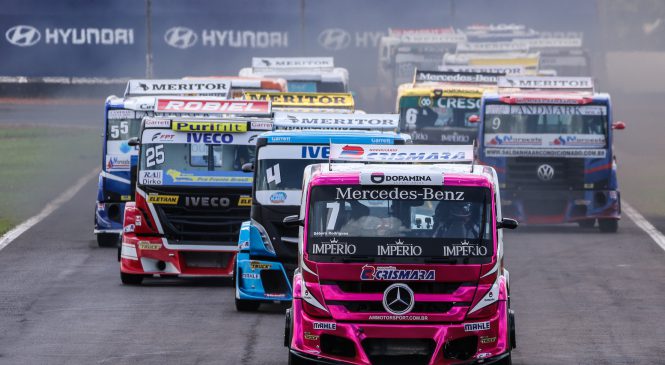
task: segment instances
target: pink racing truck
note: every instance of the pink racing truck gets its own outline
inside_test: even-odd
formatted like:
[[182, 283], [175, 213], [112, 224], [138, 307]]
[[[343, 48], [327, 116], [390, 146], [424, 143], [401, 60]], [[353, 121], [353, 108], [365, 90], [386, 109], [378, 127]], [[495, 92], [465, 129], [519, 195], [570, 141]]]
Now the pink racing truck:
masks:
[[516, 220], [501, 217], [500, 198], [496, 172], [489, 166], [473, 166], [473, 146], [429, 146], [331, 145], [330, 158], [347, 162], [310, 165], [305, 170], [300, 215], [285, 217], [284, 224], [300, 226], [298, 267], [293, 278], [293, 303], [286, 313], [285, 344], [289, 349], [289, 364], [511, 364], [511, 350], [516, 346], [514, 312], [510, 309], [508, 272], [503, 265], [502, 228], [513, 229], [518, 226]]

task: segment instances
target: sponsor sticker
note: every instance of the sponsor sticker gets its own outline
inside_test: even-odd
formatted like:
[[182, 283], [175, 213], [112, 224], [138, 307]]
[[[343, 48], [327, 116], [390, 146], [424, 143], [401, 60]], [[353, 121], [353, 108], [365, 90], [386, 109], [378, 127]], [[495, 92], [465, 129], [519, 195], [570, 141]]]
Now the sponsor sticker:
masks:
[[496, 342], [497, 338], [498, 337], [494, 337], [482, 336], [480, 338], [480, 342], [483, 344], [493, 343]]
[[510, 77], [501, 77], [498, 82], [498, 87], [509, 88], [536, 89], [593, 89], [594, 87], [593, 79], [589, 77], [540, 77], [518, 76], [514, 76]]
[[387, 280], [394, 281], [398, 280], [409, 281], [434, 281], [436, 277], [435, 270], [404, 269], [398, 269], [393, 266], [382, 266], [366, 265], [362, 268], [360, 276], [361, 280]]
[[354, 187], [344, 187], [346, 188], [336, 187], [336, 200], [425, 200], [448, 201], [465, 201], [465, 191], [445, 191], [427, 187], [419, 189], [401, 189], [397, 187], [390, 189], [375, 189], [367, 190]]
[[144, 121], [144, 127], [147, 128], [170, 128], [171, 126], [171, 120], [167, 119], [150, 118], [146, 118]]
[[138, 247], [142, 250], [158, 250], [162, 247], [161, 243], [152, 243], [148, 241], [139, 241], [138, 243]]
[[331, 160], [350, 161], [401, 162], [426, 162], [430, 163], [469, 162], [473, 160], [473, 145], [410, 145], [388, 146], [360, 144], [331, 144], [330, 153]]
[[135, 226], [134, 224], [130, 224], [122, 228], [125, 233], [131, 233], [135, 231]]
[[179, 196], [175, 195], [163, 195], [149, 194], [148, 197], [148, 203], [164, 205], [177, 205], [179, 200]]
[[132, 195], [121, 195], [121, 201], [131, 201], [132, 199]]
[[176, 131], [197, 132], [214, 132], [235, 133], [248, 132], [247, 122], [198, 122], [176, 121], [172, 125], [172, 129]]
[[488, 321], [484, 321], [486, 322], [466, 323], [464, 324], [464, 328], [465, 332], [470, 332], [481, 331], [490, 330], [490, 322]]
[[188, 94], [207, 95], [212, 95], [226, 97], [231, 87], [231, 82], [227, 80], [215, 79], [194, 79], [190, 80], [174, 79], [156, 79], [152, 80], [146, 79], [141, 79], [137, 80], [130, 80], [128, 83], [125, 96], [132, 95], [184, 95]]
[[488, 248], [482, 245], [479, 245], [477, 240], [472, 243], [467, 240], [463, 240], [462, 242], [443, 246], [443, 256], [448, 257], [485, 257], [488, 253]]
[[362, 172], [360, 175], [360, 184], [363, 185], [443, 185], [443, 173], [433, 174], [421, 174], [405, 173], [383, 172]]
[[256, 280], [260, 279], [260, 274], [256, 273], [243, 273], [242, 276], [243, 279], [251, 279]]
[[345, 242], [333, 237], [327, 242], [317, 242], [312, 244], [312, 255], [353, 255], [356, 253], [357, 249], [356, 245]]
[[247, 196], [242, 196], [239, 198], [238, 205], [239, 206], [244, 206], [242, 207], [251, 206], [252, 202], [252, 198]]
[[253, 270], [259, 270], [270, 269], [272, 265], [270, 264], [263, 263], [259, 261], [250, 261], [250, 268]]
[[163, 170], [141, 170], [139, 174], [139, 180], [140, 184], [147, 185], [163, 185]]
[[240, 100], [207, 99], [187, 98], [158, 98], [155, 108], [155, 112], [168, 113], [196, 113], [219, 114], [235, 114], [258, 115], [266, 115], [270, 113], [270, 102], [258, 100], [254, 101]]
[[336, 323], [332, 322], [313, 322], [313, 329], [316, 330], [324, 330], [335, 331], [336, 329]]
[[181, 172], [170, 168], [167, 173], [173, 183], [203, 183], [220, 184], [224, 183], [231, 184], [251, 184], [253, 178], [244, 176], [225, 176], [203, 175], [196, 175], [192, 173]]
[[316, 341], [320, 338], [319, 337], [318, 335], [314, 335], [309, 332], [304, 332], [304, 338], [307, 340]]
[[264, 69], [268, 68], [273, 69], [292, 69], [315, 68], [330, 68], [334, 67], [334, 59], [331, 57], [286, 57], [278, 58], [256, 57], [252, 57], [252, 68], [259, 69]]
[[497, 83], [499, 78], [502, 74], [479, 73], [463, 72], [430, 71], [421, 71], [417, 70], [415, 76], [415, 82], [443, 82], [466, 83], [472, 83], [493, 84]]
[[487, 157], [547, 157], [570, 158], [606, 158], [606, 149], [592, 149], [546, 148], [486, 148], [485, 153]]
[[354, 108], [354, 100], [352, 94], [348, 93], [306, 93], [262, 92], [245, 92], [245, 99], [251, 101], [271, 101], [273, 107], [290, 107], [297, 106], [320, 107], [339, 107]]
[[322, 113], [318, 114], [312, 113], [294, 113], [277, 112], [275, 114], [274, 123], [276, 127], [284, 129], [304, 129], [309, 128], [318, 129], [322, 128], [339, 129], [385, 129], [390, 130], [399, 128], [399, 114], [344, 114]]
[[113, 171], [129, 171], [131, 166], [131, 157], [128, 155], [106, 155], [106, 171], [112, 172]]
[[278, 204], [283, 203], [285, 202], [287, 198], [287, 194], [284, 192], [274, 192], [270, 197], [270, 202], [274, 204]]
[[121, 109], [123, 110], [109, 110], [107, 116], [108, 114], [108, 119], [134, 119], [136, 116], [136, 112], [132, 110], [127, 110]]

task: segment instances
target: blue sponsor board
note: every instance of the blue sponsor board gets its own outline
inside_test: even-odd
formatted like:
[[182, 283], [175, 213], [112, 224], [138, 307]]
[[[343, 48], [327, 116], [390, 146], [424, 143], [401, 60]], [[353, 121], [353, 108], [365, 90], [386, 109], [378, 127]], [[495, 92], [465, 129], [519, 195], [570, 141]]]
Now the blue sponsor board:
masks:
[[[181, 1], [171, 0], [151, 1], [152, 24], [151, 39], [155, 77], [235, 75], [239, 69], [250, 65], [252, 56], [335, 56], [337, 66], [348, 68], [354, 84], [371, 84], [375, 81], [380, 38], [391, 28], [463, 27], [470, 24], [485, 23], [521, 23], [538, 30], [584, 32], [588, 41], [596, 39], [594, 31], [599, 23], [595, 2], [568, 0], [547, 3], [524, 0], [493, 1], [425, 0], [410, 3], [399, 0], [356, 1], [352, 0], [319, 1], [307, 0], [256, 1], [206, 0]], [[100, 1], [70, 0], [64, 3], [45, 0], [7, 0], [0, 10], [0, 65], [3, 75], [38, 76], [137, 77], [145, 75], [147, 43], [146, 18], [147, 2], [132, 0]]]

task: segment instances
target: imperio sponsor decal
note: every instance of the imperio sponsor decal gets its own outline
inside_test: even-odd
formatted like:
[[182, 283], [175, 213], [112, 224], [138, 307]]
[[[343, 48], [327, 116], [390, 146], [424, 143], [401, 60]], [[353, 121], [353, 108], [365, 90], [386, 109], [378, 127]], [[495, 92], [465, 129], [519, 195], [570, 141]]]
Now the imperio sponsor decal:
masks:
[[386, 280], [423, 281], [434, 281], [436, 277], [435, 270], [404, 269], [398, 269], [393, 266], [382, 266], [366, 265], [362, 268], [360, 276], [361, 280]]
[[464, 324], [464, 328], [465, 332], [470, 332], [481, 331], [490, 330], [491, 326], [489, 320], [484, 322], [468, 323]]
[[327, 242], [318, 242], [313, 244], [312, 249], [312, 254], [317, 255], [353, 255], [356, 253], [357, 249], [356, 245], [347, 242], [341, 241], [337, 238], [332, 238]]
[[179, 201], [179, 196], [175, 195], [163, 195], [149, 194], [148, 197], [148, 203], [166, 205], [177, 205]]
[[463, 240], [462, 242], [443, 246], [443, 256], [456, 257], [482, 257], [487, 255], [488, 251], [487, 247], [481, 245], [476, 241], [475, 243], [471, 243], [467, 240]]
[[421, 256], [423, 251], [421, 246], [408, 243], [398, 238], [394, 243], [389, 243], [382, 245], [377, 245], [377, 256]]

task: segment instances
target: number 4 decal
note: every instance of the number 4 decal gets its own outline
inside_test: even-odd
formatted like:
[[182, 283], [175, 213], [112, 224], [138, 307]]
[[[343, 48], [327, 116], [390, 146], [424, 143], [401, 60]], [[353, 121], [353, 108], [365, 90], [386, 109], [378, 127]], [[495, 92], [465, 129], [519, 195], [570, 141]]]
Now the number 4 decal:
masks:
[[281, 183], [281, 179], [280, 168], [279, 163], [275, 165], [266, 169], [266, 178], [268, 183], [273, 183], [273, 181], [275, 185], [279, 185]]

